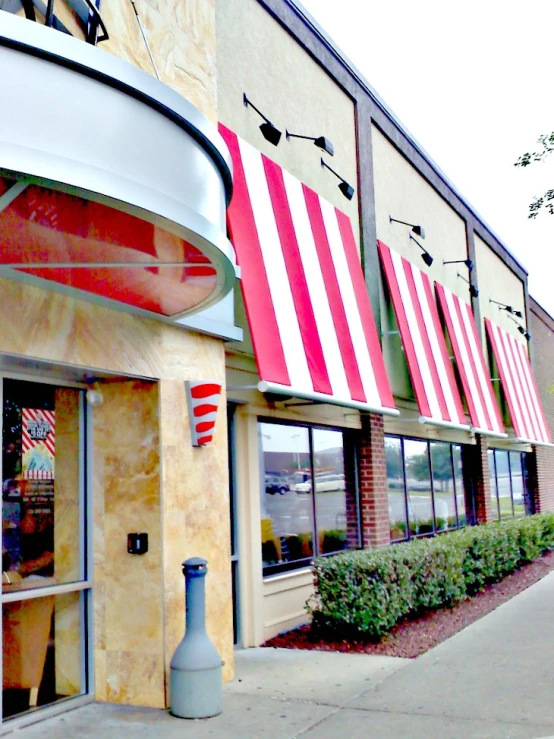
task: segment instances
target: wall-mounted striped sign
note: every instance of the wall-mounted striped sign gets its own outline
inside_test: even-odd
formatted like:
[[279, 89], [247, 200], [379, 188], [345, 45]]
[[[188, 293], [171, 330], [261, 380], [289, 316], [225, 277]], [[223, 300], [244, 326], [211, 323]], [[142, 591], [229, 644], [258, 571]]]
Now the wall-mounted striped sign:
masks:
[[203, 380], [199, 381], [185, 381], [191, 433], [191, 441], [193, 446], [204, 446], [212, 442], [218, 407], [222, 388], [222, 384], [212, 380]]
[[54, 479], [55, 471], [55, 412], [46, 410], [38, 409], [22, 408], [22, 478], [27, 479]]

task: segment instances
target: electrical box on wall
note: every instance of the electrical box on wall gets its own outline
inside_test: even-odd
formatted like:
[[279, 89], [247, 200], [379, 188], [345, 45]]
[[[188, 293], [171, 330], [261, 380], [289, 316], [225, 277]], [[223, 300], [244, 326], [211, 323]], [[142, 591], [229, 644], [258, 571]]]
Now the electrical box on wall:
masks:
[[133, 554], [145, 554], [148, 550], [148, 533], [129, 533], [127, 537], [127, 549], [128, 553]]

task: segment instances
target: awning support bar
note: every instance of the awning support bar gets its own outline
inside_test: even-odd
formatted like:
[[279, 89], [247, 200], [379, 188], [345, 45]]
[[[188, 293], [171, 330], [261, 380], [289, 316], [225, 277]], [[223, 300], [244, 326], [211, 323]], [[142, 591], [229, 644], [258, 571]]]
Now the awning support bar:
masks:
[[28, 184], [27, 182], [21, 180], [16, 182], [4, 193], [0, 197], [0, 213], [5, 209], [24, 191]]

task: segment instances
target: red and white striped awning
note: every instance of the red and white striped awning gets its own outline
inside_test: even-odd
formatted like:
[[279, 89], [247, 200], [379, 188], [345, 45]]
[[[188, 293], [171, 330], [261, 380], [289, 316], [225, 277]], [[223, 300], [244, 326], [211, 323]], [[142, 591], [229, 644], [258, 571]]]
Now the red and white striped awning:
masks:
[[501, 383], [508, 406], [515, 433], [518, 440], [534, 444], [551, 444], [551, 438], [525, 346], [506, 331], [488, 319], [484, 319], [500, 376]]
[[436, 282], [436, 289], [452, 345], [468, 408], [472, 426], [476, 432], [487, 435], [505, 437], [504, 427], [485, 360], [483, 350], [471, 306], [442, 285]]
[[466, 422], [465, 415], [446, 344], [429, 276], [381, 242], [377, 242], [395, 313], [422, 422], [453, 427], [466, 430], [470, 427]]
[[291, 175], [225, 127], [219, 128], [231, 152], [234, 174], [234, 194], [228, 213], [229, 227], [241, 272], [242, 290], [260, 378], [259, 390], [384, 413], [396, 414], [359, 258], [349, 218]]

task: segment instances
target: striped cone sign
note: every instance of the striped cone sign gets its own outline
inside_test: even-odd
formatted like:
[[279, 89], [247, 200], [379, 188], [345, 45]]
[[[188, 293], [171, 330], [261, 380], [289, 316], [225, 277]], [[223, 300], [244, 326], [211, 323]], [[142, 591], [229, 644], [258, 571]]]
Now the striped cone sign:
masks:
[[185, 381], [191, 433], [192, 446], [205, 446], [212, 442], [218, 407], [222, 388], [222, 384], [214, 381], [204, 380], [200, 381]]

